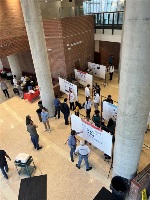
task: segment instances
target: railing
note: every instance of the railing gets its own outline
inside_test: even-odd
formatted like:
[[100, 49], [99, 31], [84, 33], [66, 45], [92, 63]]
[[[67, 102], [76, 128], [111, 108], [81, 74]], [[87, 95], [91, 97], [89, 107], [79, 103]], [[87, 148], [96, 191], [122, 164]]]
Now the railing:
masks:
[[107, 29], [112, 29], [112, 36], [114, 32], [114, 29], [118, 29], [121, 30], [122, 28], [124, 15], [124, 11], [117, 11], [115, 12], [111, 12], [95, 13], [89, 13], [87, 14], [91, 14], [95, 15], [95, 29], [103, 29], [103, 33], [104, 35], [104, 30]]

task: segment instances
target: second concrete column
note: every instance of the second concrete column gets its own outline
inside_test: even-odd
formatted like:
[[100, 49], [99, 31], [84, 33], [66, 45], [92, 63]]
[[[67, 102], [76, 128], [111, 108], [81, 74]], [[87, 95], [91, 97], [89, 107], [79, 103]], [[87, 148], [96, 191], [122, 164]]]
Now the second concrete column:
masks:
[[42, 98], [43, 106], [46, 107], [49, 111], [50, 117], [54, 117], [54, 104], [53, 102], [54, 98], [54, 94], [51, 75], [46, 45], [43, 27], [42, 19], [40, 10], [39, 5], [37, 0], [20, 0], [22, 8], [24, 19], [28, 37], [29, 42], [32, 56], [38, 84], [40, 88], [41, 100]]

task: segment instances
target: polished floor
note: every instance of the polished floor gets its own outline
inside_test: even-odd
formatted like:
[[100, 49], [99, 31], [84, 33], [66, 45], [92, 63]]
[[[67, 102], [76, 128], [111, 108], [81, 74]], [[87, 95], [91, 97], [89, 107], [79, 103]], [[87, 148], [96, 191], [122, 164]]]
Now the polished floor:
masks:
[[[92, 200], [102, 187], [103, 186], [109, 189], [111, 177], [111, 172], [109, 177], [107, 179], [110, 167], [110, 164], [104, 161], [103, 152], [100, 151], [92, 146], [90, 148], [92, 153], [89, 159], [90, 165], [94, 168], [90, 171], [86, 172], [84, 163], [83, 162], [80, 170], [74, 167], [78, 160], [76, 155], [75, 160], [74, 164], [70, 161], [69, 152], [69, 148], [67, 144], [65, 144], [70, 133], [70, 126], [65, 126], [64, 124], [63, 115], [59, 120], [54, 118], [50, 119], [51, 133], [44, 132], [44, 125], [39, 122], [36, 112], [38, 99], [31, 103], [23, 100], [13, 94], [12, 87], [8, 82], [11, 99], [6, 99], [1, 91], [0, 94], [0, 149], [4, 149], [11, 158], [11, 161], [8, 161], [9, 169], [8, 175], [10, 179], [6, 180], [0, 172], [0, 200], [17, 200], [19, 191], [20, 181], [21, 179], [27, 177], [22, 175], [18, 176], [14, 163], [15, 158], [18, 153], [26, 153], [32, 156], [37, 167], [34, 175], [37, 176], [43, 174], [48, 174], [47, 189], [48, 200]], [[28, 132], [26, 131], [25, 118], [29, 114], [38, 126], [38, 131], [40, 138], [40, 143], [43, 147], [43, 149], [39, 151], [34, 150]], [[108, 85], [104, 88], [103, 83], [104, 82], [95, 77], [95, 82], [101, 83], [101, 93], [104, 97], [111, 93], [113, 99], [117, 101], [118, 99], [118, 83], [117, 72], [114, 76], [112, 81], [107, 81]], [[147, 148], [143, 148], [139, 166], [139, 172], [149, 163], [150, 157], [150, 152]], [[79, 101], [83, 103], [84, 101], [84, 90], [79, 89]], [[145, 139], [144, 141], [146, 145], [150, 145], [150, 132], [145, 134]], [[85, 114], [85, 112], [82, 108], [81, 114]]]

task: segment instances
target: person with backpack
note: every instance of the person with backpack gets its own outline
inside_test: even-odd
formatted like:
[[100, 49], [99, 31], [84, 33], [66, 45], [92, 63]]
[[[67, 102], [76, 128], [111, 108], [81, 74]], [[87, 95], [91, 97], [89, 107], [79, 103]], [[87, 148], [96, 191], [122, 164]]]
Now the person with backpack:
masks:
[[67, 98], [65, 98], [63, 103], [61, 103], [60, 108], [62, 113], [63, 113], [65, 121], [65, 125], [69, 125], [69, 123], [68, 118], [70, 114], [70, 110], [68, 105], [67, 102]]

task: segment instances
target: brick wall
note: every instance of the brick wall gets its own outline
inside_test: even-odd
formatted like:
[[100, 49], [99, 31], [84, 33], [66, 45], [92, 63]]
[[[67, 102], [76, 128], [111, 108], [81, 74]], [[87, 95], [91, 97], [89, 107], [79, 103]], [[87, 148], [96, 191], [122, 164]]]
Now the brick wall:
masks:
[[131, 184], [129, 196], [128, 200], [140, 200], [142, 199], [141, 194], [141, 193], [145, 187], [148, 190], [146, 191], [150, 190], [150, 164], [148, 165], [146, 166], [148, 167], [145, 167], [131, 182]]
[[101, 63], [104, 65], [109, 66], [109, 59], [110, 55], [113, 55], [113, 60], [114, 66], [117, 70], [119, 66], [120, 47], [120, 43], [115, 42], [99, 41], [99, 51], [101, 54]]
[[[64, 42], [65, 59], [66, 63], [66, 68], [67, 76], [72, 73], [73, 73], [74, 67], [74, 62], [79, 59], [81, 69], [87, 67], [87, 62], [93, 60], [94, 56], [94, 17], [92, 16], [81, 16], [79, 17], [73, 17], [63, 18], [62, 21], [62, 26]], [[68, 48], [72, 48], [69, 51]]]
[[[81, 69], [86, 67], [89, 60], [93, 60], [94, 54], [94, 20], [93, 16], [83, 16], [81, 17], [70, 17], [58, 19], [44, 20], [43, 23], [44, 30], [45, 34], [47, 49], [51, 49], [51, 51], [48, 51], [48, 54], [52, 77], [57, 78], [59, 74], [65, 77], [67, 77], [69, 74], [73, 73], [74, 67], [74, 63], [76, 60], [80, 60], [80, 63]], [[70, 48], [70, 50], [67, 49]]]
[[21, 8], [20, 1], [21, 0], [0, 0], [0, 58], [5, 57], [14, 53], [23, 52], [29, 50], [29, 45], [25, 27], [24, 21]]

